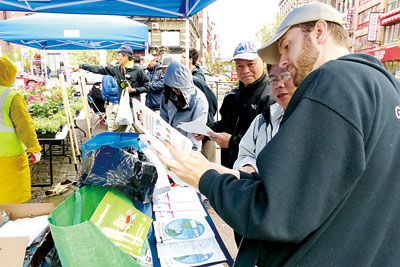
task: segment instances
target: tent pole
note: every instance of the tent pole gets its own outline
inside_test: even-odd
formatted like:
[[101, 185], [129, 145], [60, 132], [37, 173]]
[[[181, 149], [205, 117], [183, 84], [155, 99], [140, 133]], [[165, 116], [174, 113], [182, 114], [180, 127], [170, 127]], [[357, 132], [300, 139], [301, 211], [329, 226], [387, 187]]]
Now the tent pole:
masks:
[[186, 63], [186, 67], [189, 68], [189, 50], [190, 42], [189, 25], [189, 17], [186, 17], [185, 21], [186, 23], [185, 27], [186, 33], [185, 32], [186, 39], [185, 50]]
[[47, 72], [47, 61], [46, 48], [43, 49], [44, 55], [44, 71], [46, 84], [48, 83], [48, 79], [49, 79]]

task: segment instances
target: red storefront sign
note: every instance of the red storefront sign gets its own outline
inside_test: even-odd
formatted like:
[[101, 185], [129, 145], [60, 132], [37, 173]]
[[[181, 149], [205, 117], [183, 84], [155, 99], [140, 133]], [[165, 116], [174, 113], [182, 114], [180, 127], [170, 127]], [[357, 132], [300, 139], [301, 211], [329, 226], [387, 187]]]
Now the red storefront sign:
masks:
[[382, 61], [399, 60], [400, 60], [400, 47], [398, 46], [394, 46], [392, 47], [391, 47], [376, 49], [368, 51], [366, 52], [369, 54], [376, 57], [377, 58]]

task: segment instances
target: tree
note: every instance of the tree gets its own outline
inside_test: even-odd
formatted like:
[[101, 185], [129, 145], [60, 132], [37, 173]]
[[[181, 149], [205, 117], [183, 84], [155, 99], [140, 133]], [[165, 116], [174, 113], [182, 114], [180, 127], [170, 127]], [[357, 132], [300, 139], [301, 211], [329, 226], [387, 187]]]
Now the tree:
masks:
[[277, 22], [270, 23], [262, 27], [259, 32], [256, 33], [256, 35], [257, 39], [261, 41], [262, 44], [266, 43], [269, 40], [274, 36], [281, 21], [275, 21]]

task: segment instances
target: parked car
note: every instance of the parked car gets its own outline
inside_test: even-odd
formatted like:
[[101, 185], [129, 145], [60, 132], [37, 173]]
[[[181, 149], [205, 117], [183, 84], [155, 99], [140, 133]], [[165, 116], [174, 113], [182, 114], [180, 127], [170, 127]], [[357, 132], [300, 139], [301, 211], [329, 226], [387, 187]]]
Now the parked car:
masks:
[[[102, 80], [103, 75], [90, 72], [83, 70], [81, 70], [79, 71], [84, 73], [85, 79], [86, 84], [93, 84], [97, 82], [101, 82]], [[79, 72], [72, 72], [71, 75], [71, 83], [74, 84], [78, 84], [78, 78]]]
[[30, 86], [36, 84], [40, 85], [41, 86], [45, 86], [46, 84], [46, 83], [45, 79], [39, 76], [38, 76], [23, 72], [19, 73], [17, 73], [16, 78], [16, 85], [19, 86]]

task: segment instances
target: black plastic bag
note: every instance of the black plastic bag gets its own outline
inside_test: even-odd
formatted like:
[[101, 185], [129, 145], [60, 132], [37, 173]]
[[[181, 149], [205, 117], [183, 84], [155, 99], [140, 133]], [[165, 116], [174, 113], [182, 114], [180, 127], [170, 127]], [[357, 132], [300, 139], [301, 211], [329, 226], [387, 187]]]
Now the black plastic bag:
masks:
[[121, 149], [112, 147], [106, 145], [89, 152], [82, 161], [83, 169], [83, 174], [80, 180], [81, 184], [92, 184], [106, 186], [117, 190], [124, 194], [131, 199], [138, 200], [144, 203], [150, 203], [152, 199], [155, 184], [157, 180], [157, 172], [154, 164], [148, 161], [143, 153], [132, 146]]

